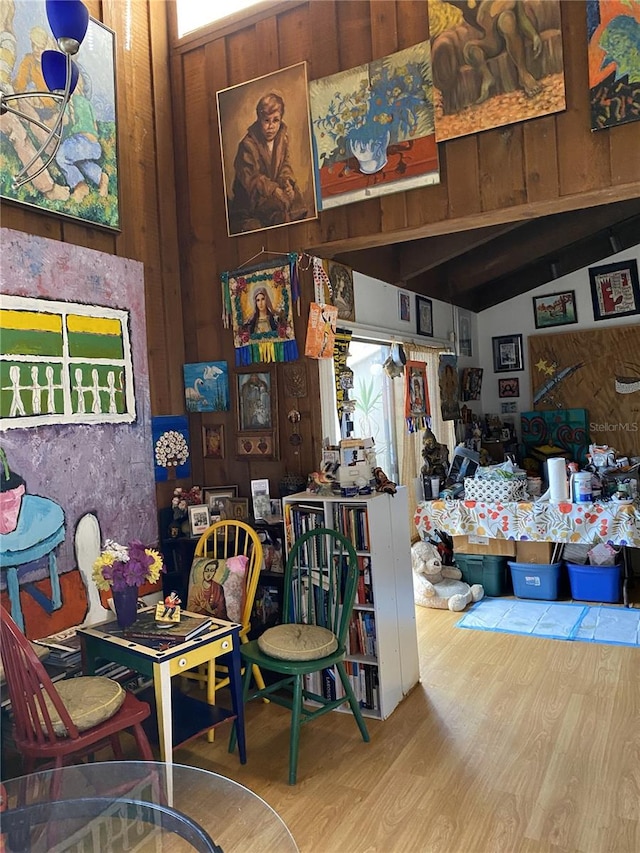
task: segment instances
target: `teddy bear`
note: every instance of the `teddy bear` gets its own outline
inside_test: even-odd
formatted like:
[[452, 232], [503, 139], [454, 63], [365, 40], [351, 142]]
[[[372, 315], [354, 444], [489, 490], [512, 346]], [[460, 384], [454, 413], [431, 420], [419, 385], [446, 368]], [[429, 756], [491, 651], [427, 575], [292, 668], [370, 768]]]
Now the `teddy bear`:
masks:
[[456, 566], [443, 566], [437, 547], [423, 540], [412, 544], [412, 565], [415, 603], [421, 606], [461, 612], [468, 604], [481, 600], [484, 596], [484, 587], [479, 584], [469, 585], [461, 580], [462, 574]]

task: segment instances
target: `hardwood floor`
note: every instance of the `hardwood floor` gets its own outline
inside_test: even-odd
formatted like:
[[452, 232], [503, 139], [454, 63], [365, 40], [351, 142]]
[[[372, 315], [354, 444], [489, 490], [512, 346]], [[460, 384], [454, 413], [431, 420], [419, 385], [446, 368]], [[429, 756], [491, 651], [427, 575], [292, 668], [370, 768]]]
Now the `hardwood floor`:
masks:
[[226, 750], [226, 730], [221, 730], [213, 745], [201, 739], [176, 752], [174, 760], [224, 774], [251, 788], [278, 812], [290, 829], [302, 853], [414, 853], [627, 853], [640, 851], [640, 672], [637, 648], [554, 641], [455, 628], [461, 614], [417, 608], [422, 680], [385, 722], [368, 721], [371, 743], [363, 743], [351, 714], [331, 713], [302, 730], [297, 786], [287, 785], [288, 719], [285, 709], [255, 702], [247, 706], [248, 764], [243, 768]]

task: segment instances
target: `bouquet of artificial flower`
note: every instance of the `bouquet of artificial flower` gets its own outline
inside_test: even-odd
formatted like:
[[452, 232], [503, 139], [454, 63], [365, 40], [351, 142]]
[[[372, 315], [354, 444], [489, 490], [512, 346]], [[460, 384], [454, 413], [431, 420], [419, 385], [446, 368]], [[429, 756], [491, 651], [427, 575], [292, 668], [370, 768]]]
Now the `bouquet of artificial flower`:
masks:
[[189, 490], [185, 490], [180, 487], [175, 488], [172, 500], [173, 517], [176, 521], [187, 517], [187, 510], [189, 505], [197, 505], [202, 503], [202, 494], [200, 486], [194, 485]]
[[106, 590], [111, 587], [118, 592], [130, 586], [138, 587], [146, 582], [155, 583], [164, 569], [161, 555], [153, 549], [145, 547], [141, 541], [134, 540], [125, 547], [111, 540], [106, 540], [102, 552], [93, 565], [93, 579], [99, 589]]

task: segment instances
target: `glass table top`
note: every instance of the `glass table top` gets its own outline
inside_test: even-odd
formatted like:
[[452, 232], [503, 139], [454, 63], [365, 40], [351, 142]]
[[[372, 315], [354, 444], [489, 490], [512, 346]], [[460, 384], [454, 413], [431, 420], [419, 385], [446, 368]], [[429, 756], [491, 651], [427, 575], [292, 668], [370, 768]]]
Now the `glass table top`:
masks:
[[193, 850], [216, 853], [298, 853], [298, 849], [286, 825], [273, 809], [255, 793], [230, 779], [203, 769], [174, 764], [170, 766], [160, 762], [112, 761], [78, 765], [35, 773], [4, 782], [6, 805], [0, 818], [7, 851], [32, 851], [36, 853], [118, 853], [122, 851], [180, 853]]

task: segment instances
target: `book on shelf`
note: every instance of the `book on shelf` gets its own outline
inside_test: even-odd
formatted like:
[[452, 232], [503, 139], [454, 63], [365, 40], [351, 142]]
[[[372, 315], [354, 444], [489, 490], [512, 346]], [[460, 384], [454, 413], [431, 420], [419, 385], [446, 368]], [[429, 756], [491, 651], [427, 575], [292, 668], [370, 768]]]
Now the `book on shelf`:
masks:
[[182, 615], [180, 621], [175, 623], [155, 621], [155, 610], [139, 613], [135, 622], [123, 630], [123, 637], [130, 639], [155, 639], [164, 641], [185, 642], [198, 636], [212, 627], [216, 627], [212, 619], [206, 616], [188, 616]]

